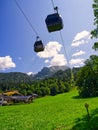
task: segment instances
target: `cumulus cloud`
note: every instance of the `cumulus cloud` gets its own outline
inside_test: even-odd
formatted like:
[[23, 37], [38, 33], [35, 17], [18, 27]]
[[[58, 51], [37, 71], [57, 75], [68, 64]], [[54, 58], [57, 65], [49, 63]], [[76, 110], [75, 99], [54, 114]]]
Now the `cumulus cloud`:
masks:
[[48, 65], [51, 66], [59, 65], [57, 66], [66, 65], [66, 63], [67, 63], [65, 58], [63, 54], [60, 54], [60, 53], [62, 46], [61, 44], [55, 41], [53, 41], [49, 42], [45, 47], [45, 50], [43, 52], [39, 52], [37, 55], [41, 58], [48, 58], [50, 59], [46, 59], [45, 62], [46, 63], [50, 64]]
[[78, 65], [83, 65], [84, 63], [84, 59], [76, 58], [78, 59], [72, 59], [70, 60], [70, 64], [73, 65], [78, 66], [76, 65], [80, 66]]
[[45, 50], [43, 52], [39, 52], [37, 55], [41, 58], [48, 58], [52, 57], [57, 54], [59, 53], [57, 52], [60, 52], [62, 45], [57, 42], [53, 41], [54, 42], [50, 42], [45, 46]]
[[73, 56], [79, 56], [85, 54], [85, 52], [81, 50], [77, 52], [72, 55]]
[[29, 75], [29, 76], [33, 74], [33, 72], [28, 72], [27, 75]]
[[89, 39], [90, 39], [91, 35], [89, 31], [83, 30], [85, 31], [83, 31], [79, 33], [77, 33], [72, 42], [71, 46], [75, 46], [73, 47], [80, 46], [82, 44], [84, 44], [88, 43]]
[[49, 63], [49, 62], [48, 58], [46, 61], [45, 59], [45, 63]]
[[67, 64], [67, 62], [63, 54], [58, 54], [54, 56], [50, 62], [50, 66], [54, 66], [59, 65], [57, 66], [62, 66]]
[[11, 57], [10, 56], [6, 56], [4, 57], [0, 57], [0, 70], [3, 70], [16, 67], [16, 64], [13, 62]]

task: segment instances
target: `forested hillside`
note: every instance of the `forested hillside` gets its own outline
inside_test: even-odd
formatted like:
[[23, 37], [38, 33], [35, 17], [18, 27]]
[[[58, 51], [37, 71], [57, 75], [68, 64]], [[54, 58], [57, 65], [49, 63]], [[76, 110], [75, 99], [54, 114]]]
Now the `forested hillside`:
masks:
[[12, 72], [8, 73], [0, 73], [0, 83], [28, 83], [32, 82], [32, 78], [25, 73], [17, 72]]
[[[55, 94], [66, 92], [70, 90], [71, 86], [71, 69], [65, 69], [67, 70], [62, 70], [54, 71], [57, 73], [53, 73], [52, 71], [52, 75], [48, 77], [47, 78], [45, 73], [45, 77], [39, 80], [35, 78], [24, 73], [16, 72], [4, 73], [0, 73], [0, 91], [3, 92], [1, 91], [12, 90], [17, 90], [25, 95], [31, 94], [33, 91], [33, 93], [37, 93], [39, 96], [52, 95], [57, 95]], [[75, 80], [76, 78], [77, 73], [80, 69], [81, 68], [75, 69], [77, 68], [73, 68], [72, 70], [74, 77]], [[50, 72], [49, 73], [50, 75]], [[48, 73], [47, 74], [48, 76]]]

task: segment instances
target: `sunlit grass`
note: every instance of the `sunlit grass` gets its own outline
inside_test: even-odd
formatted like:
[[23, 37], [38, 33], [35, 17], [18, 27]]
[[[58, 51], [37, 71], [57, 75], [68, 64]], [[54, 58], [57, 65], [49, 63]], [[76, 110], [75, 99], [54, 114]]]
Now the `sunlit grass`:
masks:
[[[6, 106], [0, 107], [0, 130], [70, 130], [73, 128], [75, 128], [75, 130], [78, 130], [78, 126], [77, 128], [76, 123], [77, 125], [76, 120], [78, 119], [81, 121], [83, 117], [87, 115], [84, 105], [87, 102], [89, 105], [89, 111], [91, 115], [92, 111], [98, 108], [98, 98], [79, 99], [77, 96], [79, 96], [78, 95], [77, 91], [72, 91], [72, 92], [61, 94], [54, 96], [47, 96], [43, 98], [36, 99], [34, 102], [34, 103], [24, 105]], [[80, 130], [86, 130], [84, 129], [86, 128], [82, 129]], [[97, 117], [98, 115], [97, 115], [98, 113], [96, 113]]]

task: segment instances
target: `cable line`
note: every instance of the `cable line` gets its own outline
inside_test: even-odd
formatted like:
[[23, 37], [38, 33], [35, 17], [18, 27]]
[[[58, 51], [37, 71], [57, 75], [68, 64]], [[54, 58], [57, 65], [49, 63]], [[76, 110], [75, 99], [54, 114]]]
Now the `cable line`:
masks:
[[25, 18], [32, 29], [37, 36], [38, 36], [38, 34], [36, 30], [34, 28], [32, 24], [29, 19], [24, 12], [23, 9], [22, 9], [17, 1], [18, 0], [14, 0], [17, 6]]
[[[69, 63], [69, 61], [67, 56], [66, 49], [64, 43], [64, 41], [61, 31], [60, 32], [61, 42], [62, 42], [64, 50], [64, 54], [67, 60], [68, 65]], [[56, 6], [55, 8], [54, 2], [55, 1], [51, 0], [53, 8], [54, 8], [54, 12], [56, 10], [58, 13], [58, 7]]]
[[64, 50], [64, 54], [67, 60], [68, 65], [69, 64], [68, 55], [67, 57], [66, 49], [64, 43], [64, 41], [61, 31], [60, 32], [61, 42], [62, 42]]
[[[70, 66], [69, 60], [67, 55], [66, 50], [64, 43], [64, 40], [61, 32], [60, 30], [60, 35], [62, 43], [64, 49], [64, 53], [67, 61], [67, 64]], [[74, 82], [74, 76], [72, 68], [70, 68], [71, 78], [71, 86], [75, 85]]]
[[55, 9], [54, 2], [55, 1], [51, 0], [53, 8], [54, 9]]
[[[64, 55], [65, 55], [68, 66], [71, 67], [69, 61], [66, 51], [65, 44], [64, 46], [64, 41], [61, 31], [59, 29], [60, 33], [61, 40], [64, 50]], [[71, 79], [71, 84], [73, 87], [74, 83], [74, 76], [72, 68], [70, 69]], [[51, 0], [53, 8], [54, 8], [54, 11], [57, 11], [58, 14], [58, 7], [56, 6], [55, 8], [54, 2], [55, 1]]]
[[[64, 43], [64, 41], [61, 31], [60, 32], [61, 42], [62, 42], [64, 50], [64, 54], [67, 60], [68, 65], [69, 63], [69, 62], [66, 51]], [[56, 6], [55, 8], [54, 2], [55, 1], [51, 0], [53, 8], [54, 8], [54, 12], [56, 10], [58, 13], [58, 7]]]
[[18, 0], [14, 0], [17, 6], [25, 18], [32, 29], [36, 35], [36, 40], [34, 44], [34, 51], [37, 52], [44, 51], [44, 45], [42, 41], [43, 40], [39, 40], [40, 38], [38, 35], [37, 31], [35, 30], [32, 24], [27, 16], [24, 12], [23, 9], [22, 9], [17, 1]]

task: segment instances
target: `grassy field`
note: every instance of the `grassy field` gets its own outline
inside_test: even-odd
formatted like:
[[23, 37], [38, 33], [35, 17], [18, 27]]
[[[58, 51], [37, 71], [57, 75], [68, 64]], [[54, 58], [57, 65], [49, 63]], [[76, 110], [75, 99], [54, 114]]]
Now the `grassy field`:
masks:
[[[83, 99], [78, 98], [78, 94], [75, 90], [68, 93], [61, 94], [54, 96], [47, 96], [43, 98], [36, 99], [34, 102], [35, 103], [19, 105], [9, 106], [1, 106], [0, 109], [0, 130], [98, 130], [98, 96], [97, 98], [93, 98]], [[89, 104], [89, 109], [90, 117], [88, 118], [87, 114], [86, 109], [84, 106], [85, 102]]]

